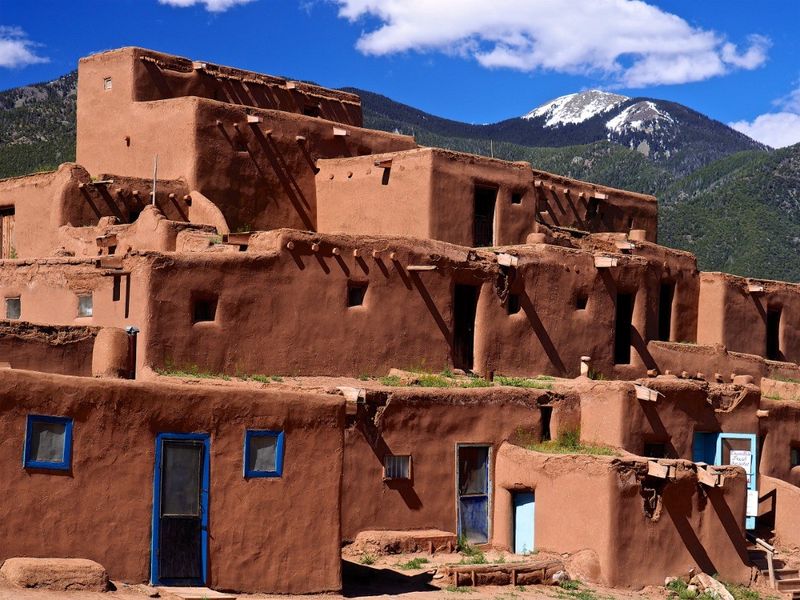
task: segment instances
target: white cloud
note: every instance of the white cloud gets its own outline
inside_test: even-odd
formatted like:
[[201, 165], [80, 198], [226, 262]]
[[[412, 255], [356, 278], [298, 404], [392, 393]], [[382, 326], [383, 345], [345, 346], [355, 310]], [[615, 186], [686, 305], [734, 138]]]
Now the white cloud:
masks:
[[800, 143], [800, 85], [791, 92], [773, 103], [781, 110], [779, 112], [767, 113], [758, 116], [752, 121], [741, 120], [728, 125], [756, 140], [775, 148], [780, 148]]
[[249, 3], [255, 0], [159, 0], [159, 3], [176, 7], [184, 8], [200, 4], [205, 6], [206, 10], [210, 12], [223, 12], [235, 6]]
[[383, 55], [407, 51], [440, 51], [472, 58], [487, 68], [505, 67], [524, 71], [546, 70], [573, 74], [601, 75], [628, 87], [683, 83], [703, 80], [739, 69], [755, 69], [765, 62], [770, 42], [764, 36], [752, 35], [741, 49], [718, 33], [692, 26], [683, 19], [640, 0], [494, 0], [487, 4], [486, 0], [334, 0], [339, 6], [339, 15], [353, 22], [366, 18], [379, 21], [379, 25], [361, 35], [356, 47], [366, 54]]
[[0, 67], [11, 68], [15, 68], [27, 66], [33, 64], [49, 62], [48, 58], [37, 55], [35, 51], [37, 44], [29, 40], [26, 35], [19, 27], [0, 26]]

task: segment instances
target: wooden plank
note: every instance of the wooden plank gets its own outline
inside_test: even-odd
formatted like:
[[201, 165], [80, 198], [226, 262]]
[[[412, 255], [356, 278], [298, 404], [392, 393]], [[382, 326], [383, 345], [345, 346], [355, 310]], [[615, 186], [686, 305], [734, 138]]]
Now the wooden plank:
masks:
[[498, 264], [502, 266], [517, 267], [519, 261], [519, 257], [506, 253], [501, 253], [497, 255]]
[[668, 466], [659, 464], [655, 461], [648, 461], [648, 476], [654, 477], [662, 479], [667, 479], [669, 476], [670, 470]]
[[598, 256], [594, 256], [594, 263], [596, 268], [603, 268], [616, 267], [618, 264], [618, 257]]
[[410, 265], [405, 269], [408, 271], [432, 271], [438, 268], [434, 265]]

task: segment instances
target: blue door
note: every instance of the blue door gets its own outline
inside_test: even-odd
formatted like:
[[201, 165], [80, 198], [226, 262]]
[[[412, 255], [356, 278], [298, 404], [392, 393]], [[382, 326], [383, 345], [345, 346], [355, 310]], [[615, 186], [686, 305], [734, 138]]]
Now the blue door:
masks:
[[209, 471], [209, 452], [210, 440], [208, 434], [171, 434], [163, 433], [157, 435], [156, 442], [151, 551], [151, 583], [163, 585], [205, 585], [207, 578]]
[[533, 492], [517, 492], [513, 494], [514, 516], [514, 554], [524, 554], [531, 553], [535, 547], [535, 536], [534, 532], [535, 512], [535, 497]]
[[459, 538], [471, 543], [487, 543], [489, 538], [489, 446], [473, 445], [458, 445], [457, 450], [458, 532]]
[[745, 525], [747, 529], [754, 529], [757, 509], [757, 439], [755, 434], [735, 433], [695, 433], [693, 448], [693, 461], [698, 462], [703, 462], [714, 465], [733, 465], [743, 467], [747, 474], [747, 513]]

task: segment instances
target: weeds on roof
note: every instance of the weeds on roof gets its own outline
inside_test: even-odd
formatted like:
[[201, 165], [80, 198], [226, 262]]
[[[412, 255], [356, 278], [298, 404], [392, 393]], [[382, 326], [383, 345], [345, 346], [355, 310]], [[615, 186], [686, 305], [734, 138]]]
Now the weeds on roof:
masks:
[[422, 557], [416, 557], [411, 559], [404, 563], [399, 563], [395, 566], [403, 570], [418, 570], [422, 568], [422, 565], [429, 563], [429, 559]]
[[390, 375], [382, 377], [378, 380], [381, 385], [388, 386], [399, 386], [403, 385], [402, 381], [400, 377], [395, 375]]
[[164, 368], [156, 368], [155, 370], [159, 375], [166, 376], [205, 379], [222, 379], [228, 381], [232, 378], [225, 374], [206, 371], [202, 370], [195, 364], [182, 368], [178, 368], [168, 363]]
[[800, 384], [800, 379], [788, 377], [780, 375], [775, 375], [768, 378], [778, 381], [795, 384]]
[[561, 431], [556, 439], [527, 445], [527, 449], [538, 452], [556, 454], [582, 454], [612, 456], [617, 454], [615, 449], [608, 446], [597, 444], [583, 444], [580, 440], [580, 429]]
[[496, 376], [495, 381], [501, 385], [514, 387], [539, 389], [548, 390], [552, 390], [552, 384], [545, 382], [554, 379], [550, 378], [546, 380], [541, 376], [536, 378], [526, 378], [514, 377]]
[[360, 558], [359, 562], [364, 565], [371, 565], [375, 563], [377, 558], [373, 555], [369, 553], [364, 553]]

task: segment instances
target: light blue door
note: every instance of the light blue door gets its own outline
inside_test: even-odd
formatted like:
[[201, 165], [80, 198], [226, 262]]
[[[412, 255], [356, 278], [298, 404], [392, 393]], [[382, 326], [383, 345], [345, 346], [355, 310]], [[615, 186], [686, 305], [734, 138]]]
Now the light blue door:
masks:
[[533, 492], [517, 492], [513, 494], [514, 516], [514, 550], [515, 554], [524, 554], [532, 552], [535, 547], [535, 536], [534, 532], [535, 512], [535, 497]]
[[737, 433], [713, 433], [699, 432], [694, 435], [693, 452], [693, 461], [715, 465], [734, 465], [743, 467], [747, 473], [748, 507], [745, 525], [747, 529], [755, 529], [755, 515], [757, 508], [757, 501], [753, 504], [757, 496], [757, 440], [755, 434]]

